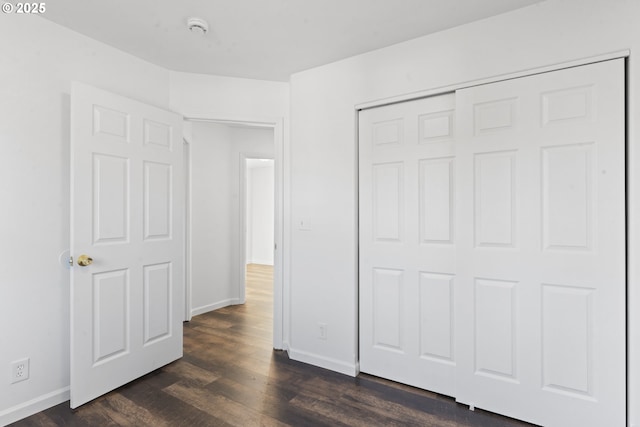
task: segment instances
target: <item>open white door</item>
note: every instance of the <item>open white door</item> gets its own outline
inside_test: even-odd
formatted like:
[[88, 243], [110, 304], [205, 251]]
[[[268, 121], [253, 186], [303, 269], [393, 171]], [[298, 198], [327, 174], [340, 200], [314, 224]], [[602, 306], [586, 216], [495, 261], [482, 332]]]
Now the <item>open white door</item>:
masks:
[[[182, 356], [184, 207], [182, 125], [181, 116], [82, 84], [73, 83], [71, 99], [71, 251], [74, 264], [71, 275], [71, 407], [75, 408], [105, 393], [129, 382]], [[82, 254], [90, 257], [93, 262], [86, 266], [80, 266]]]

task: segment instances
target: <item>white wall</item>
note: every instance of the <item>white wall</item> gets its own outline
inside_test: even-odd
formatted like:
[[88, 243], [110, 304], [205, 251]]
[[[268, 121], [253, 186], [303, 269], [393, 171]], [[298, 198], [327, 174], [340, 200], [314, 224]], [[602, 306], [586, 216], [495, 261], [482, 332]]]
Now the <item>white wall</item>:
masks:
[[245, 79], [177, 72], [170, 72], [171, 80], [170, 101], [173, 110], [179, 111], [188, 117], [200, 117], [235, 120], [252, 120], [282, 118], [289, 118], [289, 83]]
[[242, 303], [242, 280], [241, 269], [245, 260], [241, 253], [241, 229], [244, 225], [240, 215], [241, 171], [242, 154], [250, 154], [256, 156], [273, 157], [274, 151], [273, 129], [260, 128], [243, 128], [207, 122], [191, 122], [190, 143], [191, 165], [191, 284], [191, 299], [192, 315], [196, 315], [229, 305]]
[[191, 167], [191, 279], [192, 316], [237, 302], [237, 296], [231, 278], [231, 254], [229, 248], [234, 234], [229, 226], [231, 222], [231, 156], [230, 135], [229, 126], [194, 122], [192, 126], [190, 145]]
[[[638, 226], [640, 202], [639, 149], [640, 114], [637, 108], [640, 97], [640, 30], [637, 20], [640, 15], [640, 3], [636, 0], [548, 0], [533, 6], [296, 74], [291, 79], [292, 124], [291, 133], [291, 214], [292, 218], [291, 265], [291, 354], [294, 358], [351, 374], [357, 372], [357, 192], [356, 105], [403, 94], [433, 89], [631, 48], [629, 86], [629, 152], [631, 168], [628, 193], [631, 198], [629, 221], [630, 233], [630, 269], [629, 298], [634, 309], [629, 311], [632, 351], [630, 358], [633, 421], [640, 426], [640, 266], [636, 260], [640, 249], [640, 238]], [[318, 339], [318, 322], [327, 323], [327, 340]], [[302, 221], [309, 224], [311, 230], [300, 230], [298, 224]]]
[[273, 159], [262, 159], [260, 164], [247, 168], [247, 246], [246, 257], [247, 263], [273, 265], [274, 233], [274, 172]]
[[[288, 115], [288, 84], [170, 72], [38, 17], [0, 14], [0, 39], [4, 40], [0, 59], [0, 146], [3, 150], [0, 159], [0, 282], [0, 426], [68, 399], [69, 373], [69, 271], [58, 264], [58, 255], [69, 248], [69, 142], [70, 82], [76, 80], [157, 106], [180, 112], [221, 114], [231, 116], [280, 118], [285, 120]], [[10, 362], [24, 357], [31, 359], [29, 380], [11, 385], [8, 380]]]

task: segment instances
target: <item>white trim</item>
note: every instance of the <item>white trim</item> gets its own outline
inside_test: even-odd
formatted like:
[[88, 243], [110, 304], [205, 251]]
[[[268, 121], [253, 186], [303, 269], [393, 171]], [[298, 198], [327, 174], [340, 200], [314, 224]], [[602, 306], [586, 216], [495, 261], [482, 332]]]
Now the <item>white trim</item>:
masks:
[[[283, 342], [288, 335], [290, 320], [288, 306], [288, 282], [289, 278], [288, 269], [289, 264], [284, 262], [289, 260], [290, 234], [285, 227], [285, 202], [289, 200], [289, 186], [285, 184], [285, 179], [290, 176], [288, 163], [285, 165], [285, 136], [284, 119], [280, 117], [265, 117], [222, 114], [214, 112], [210, 113], [191, 113], [187, 112], [183, 114], [183, 120], [217, 123], [222, 124], [263, 127], [273, 128], [274, 137], [275, 199], [275, 219], [274, 242], [277, 248], [274, 252], [273, 305], [273, 347], [278, 350], [283, 349]], [[195, 314], [200, 308], [190, 310]]]
[[353, 290], [356, 303], [352, 326], [355, 339], [353, 345], [354, 362], [356, 367], [356, 375], [360, 374], [360, 366], [359, 362], [360, 354], [360, 264], [360, 184], [360, 155], [359, 132], [360, 126], [359, 122], [360, 118], [360, 114], [359, 110], [354, 110], [354, 120], [355, 126], [353, 130], [355, 142], [355, 163], [354, 167], [355, 173], [354, 186], [353, 190], [355, 195], [354, 223], [356, 224], [354, 232], [355, 246], [355, 265], [354, 280], [356, 284], [355, 289]]
[[191, 271], [191, 239], [191, 190], [191, 148], [190, 143], [187, 139], [183, 137], [183, 151], [185, 194], [184, 231], [184, 278], [185, 282], [184, 287], [184, 321], [190, 321], [192, 316], [191, 303], [192, 288]]
[[413, 100], [456, 91], [461, 89], [508, 80], [574, 67], [620, 58], [625, 58], [630, 56], [630, 50], [622, 50], [601, 55], [548, 65], [490, 77], [482, 79], [469, 81], [400, 95], [362, 103], [355, 106], [355, 110], [360, 110]]
[[246, 301], [240, 298], [231, 298], [224, 300], [218, 302], [195, 308], [191, 309], [191, 316], [196, 316], [202, 314], [222, 308], [233, 305], [237, 305], [242, 304]]
[[288, 352], [290, 359], [313, 365], [319, 367], [354, 377], [359, 373], [358, 364], [350, 364], [340, 360], [319, 355], [303, 351], [293, 349], [289, 349]]
[[183, 116], [184, 120], [200, 122], [212, 122], [222, 124], [227, 124], [231, 125], [235, 124], [244, 126], [267, 127], [274, 127], [283, 120], [278, 117], [267, 117], [263, 116], [259, 117], [256, 116], [250, 117], [239, 115], [233, 115], [217, 113], [206, 114], [198, 113], [189, 114], [184, 112]]
[[638, 91], [632, 78], [636, 73], [634, 61], [627, 60], [625, 66], [626, 106], [625, 124], [626, 128], [626, 179], [627, 215], [626, 219], [627, 253], [626, 263], [627, 273], [627, 362], [627, 420], [630, 427], [640, 427], [640, 408], [637, 403], [640, 399], [640, 289], [638, 285], [640, 278], [640, 272], [637, 261], [640, 248], [640, 237], [637, 218], [640, 210], [640, 199], [639, 170], [640, 151], [637, 146], [638, 126], [633, 117], [637, 117], [638, 108], [637, 97], [632, 96]]
[[290, 252], [290, 241], [285, 238], [285, 229], [286, 219], [285, 200], [289, 199], [290, 194], [288, 188], [285, 184], [290, 177], [288, 159], [285, 162], [285, 152], [289, 153], [288, 146], [285, 150], [285, 135], [284, 118], [279, 118], [274, 123], [274, 205], [275, 209], [274, 242], [275, 247], [274, 252], [273, 299], [273, 345], [275, 349], [283, 349], [283, 342], [289, 338], [288, 330], [290, 326], [288, 293], [289, 287], [288, 271], [290, 264], [289, 260]]
[[0, 425], [7, 425], [25, 418], [69, 400], [70, 398], [70, 387], [68, 386], [37, 397], [28, 401], [9, 408], [0, 412]]

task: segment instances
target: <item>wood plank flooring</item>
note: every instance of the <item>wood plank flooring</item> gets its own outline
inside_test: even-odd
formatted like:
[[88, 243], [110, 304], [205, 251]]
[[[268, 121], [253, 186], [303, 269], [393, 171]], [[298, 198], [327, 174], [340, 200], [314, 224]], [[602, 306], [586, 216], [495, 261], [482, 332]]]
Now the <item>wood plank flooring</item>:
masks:
[[66, 402], [17, 422], [13, 426], [327, 426], [415, 426], [470, 427], [475, 426], [512, 427], [529, 425], [514, 420], [478, 410], [473, 412], [449, 398], [366, 375], [354, 378], [290, 360], [286, 353], [272, 350], [272, 298], [271, 293], [272, 267], [249, 264], [247, 274], [247, 303], [240, 306], [231, 306], [195, 317], [184, 325], [184, 358], [151, 373], [73, 411]]

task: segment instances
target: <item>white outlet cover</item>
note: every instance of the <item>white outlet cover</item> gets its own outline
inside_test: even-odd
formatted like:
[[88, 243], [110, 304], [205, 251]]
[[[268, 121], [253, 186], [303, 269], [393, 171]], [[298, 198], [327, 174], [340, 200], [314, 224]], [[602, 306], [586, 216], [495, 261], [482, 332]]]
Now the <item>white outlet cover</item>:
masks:
[[23, 359], [17, 360], [11, 363], [11, 384], [27, 380], [29, 377], [29, 365], [30, 361], [28, 357]]
[[318, 323], [319, 330], [319, 334], [318, 338], [322, 340], [326, 340], [327, 338], [327, 324], [325, 323]]

